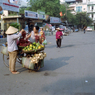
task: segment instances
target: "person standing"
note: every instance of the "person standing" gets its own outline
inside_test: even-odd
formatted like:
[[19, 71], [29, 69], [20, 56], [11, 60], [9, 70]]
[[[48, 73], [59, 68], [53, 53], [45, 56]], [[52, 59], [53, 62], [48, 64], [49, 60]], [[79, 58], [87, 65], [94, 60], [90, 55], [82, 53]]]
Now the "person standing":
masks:
[[84, 35], [85, 33], [86, 27], [84, 27], [83, 29], [84, 31]]
[[43, 43], [45, 39], [45, 34], [42, 27], [40, 28], [41, 32], [40, 30], [41, 40], [42, 44]]
[[8, 52], [9, 52], [9, 70], [10, 70], [12, 74], [18, 74], [20, 73], [16, 71], [15, 68], [16, 61], [18, 50], [17, 44], [16, 41], [17, 43], [17, 38], [18, 38], [23, 34], [21, 33], [25, 30], [22, 29], [19, 34], [15, 34], [18, 32], [18, 29], [11, 26], [7, 29], [6, 33], [7, 35]]
[[56, 41], [57, 47], [61, 48], [59, 47], [61, 47], [61, 43], [62, 37], [63, 36], [62, 32], [60, 28], [56, 28], [57, 32], [56, 33]]
[[38, 26], [34, 26], [33, 31], [25, 38], [28, 39], [30, 38], [30, 42], [33, 42], [31, 43], [36, 42], [40, 42], [41, 44], [41, 34], [37, 31], [39, 31], [39, 27]]

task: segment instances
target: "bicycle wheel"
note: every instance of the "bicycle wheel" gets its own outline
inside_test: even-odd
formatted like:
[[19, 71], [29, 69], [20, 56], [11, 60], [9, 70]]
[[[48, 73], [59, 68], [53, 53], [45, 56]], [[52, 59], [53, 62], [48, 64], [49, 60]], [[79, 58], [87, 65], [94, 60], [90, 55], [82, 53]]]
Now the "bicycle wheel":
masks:
[[3, 54], [3, 62], [5, 66], [9, 68], [9, 56], [7, 56]]
[[17, 57], [17, 62], [21, 64], [22, 64], [22, 58]]

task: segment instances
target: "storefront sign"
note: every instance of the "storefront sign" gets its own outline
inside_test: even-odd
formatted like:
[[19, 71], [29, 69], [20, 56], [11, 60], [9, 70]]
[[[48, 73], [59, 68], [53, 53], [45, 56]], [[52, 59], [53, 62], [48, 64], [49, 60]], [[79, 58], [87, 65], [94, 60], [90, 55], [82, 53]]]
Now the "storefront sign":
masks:
[[6, 1], [1, 0], [3, 1], [0, 1], [0, 5], [3, 10], [7, 10], [17, 12], [19, 12], [19, 5], [12, 3], [10, 3]]
[[45, 19], [45, 12], [38, 10], [37, 11], [38, 15], [38, 19]]
[[50, 17], [50, 23], [61, 23], [61, 19], [57, 17]]
[[37, 9], [38, 14], [42, 14], [45, 15], [45, 12], [38, 10]]
[[38, 19], [38, 13], [37, 12], [29, 11], [25, 10], [25, 17], [27, 18], [31, 18]]
[[38, 15], [38, 19], [45, 19], [45, 15], [39, 14]]

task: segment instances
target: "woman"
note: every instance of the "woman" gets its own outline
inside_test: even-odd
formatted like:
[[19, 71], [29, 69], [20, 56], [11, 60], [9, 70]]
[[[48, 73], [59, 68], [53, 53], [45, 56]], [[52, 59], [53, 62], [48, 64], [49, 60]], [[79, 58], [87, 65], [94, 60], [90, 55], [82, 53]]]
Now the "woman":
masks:
[[63, 35], [61, 30], [63, 29], [57, 28], [56, 27], [57, 32], [56, 33], [56, 41], [57, 47], [59, 47], [60, 49], [61, 45], [61, 38]]
[[39, 32], [37, 31], [39, 31], [39, 27], [38, 26], [34, 26], [33, 31], [25, 38], [28, 39], [30, 38], [30, 42], [31, 42], [34, 43], [32, 42], [37, 42], [41, 43], [41, 36]]
[[40, 30], [41, 40], [42, 44], [43, 43], [45, 39], [45, 34], [42, 27], [40, 28], [41, 32]]
[[18, 74], [20, 73], [16, 71], [15, 68], [16, 61], [18, 49], [17, 44], [17, 40], [16, 42], [17, 38], [19, 38], [22, 34], [23, 30], [24, 32], [23, 28], [19, 34], [16, 34], [18, 31], [19, 30], [11, 26], [10, 26], [6, 32], [7, 36], [8, 52], [9, 52], [9, 70], [10, 70], [12, 74]]

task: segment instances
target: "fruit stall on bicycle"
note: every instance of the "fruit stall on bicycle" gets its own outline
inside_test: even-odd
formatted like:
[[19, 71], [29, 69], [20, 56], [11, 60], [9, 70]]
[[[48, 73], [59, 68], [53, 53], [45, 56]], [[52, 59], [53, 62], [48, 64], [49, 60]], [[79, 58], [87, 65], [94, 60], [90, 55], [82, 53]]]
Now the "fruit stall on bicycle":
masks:
[[[24, 67], [30, 70], [35, 70], [35, 71], [40, 69], [40, 68], [44, 67], [44, 58], [46, 57], [46, 53], [44, 51], [44, 46], [42, 44], [35, 42], [32, 43], [27, 40], [24, 40], [23, 38], [18, 41], [20, 42], [17, 42], [18, 46], [19, 50], [18, 48], [17, 62], [18, 62]], [[9, 67], [8, 62], [9, 64], [8, 59], [9, 61], [9, 56], [7, 46], [7, 42], [6, 45], [5, 43], [3, 47], [2, 45], [1, 52], [3, 55], [3, 61], [6, 66]]]

